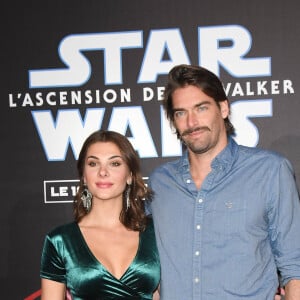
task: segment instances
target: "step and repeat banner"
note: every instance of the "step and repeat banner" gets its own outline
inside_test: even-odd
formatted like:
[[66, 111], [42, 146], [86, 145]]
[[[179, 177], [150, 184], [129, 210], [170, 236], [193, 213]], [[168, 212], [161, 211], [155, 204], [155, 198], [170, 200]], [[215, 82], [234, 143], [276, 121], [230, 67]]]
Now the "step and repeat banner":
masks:
[[184, 63], [204, 66], [220, 76], [231, 103], [232, 120], [237, 132], [236, 139], [238, 143], [250, 146], [257, 146], [277, 151], [288, 157], [294, 166], [298, 185], [300, 181], [300, 126], [299, 121], [300, 107], [299, 56], [300, 34], [298, 1], [214, 1], [156, 1], [120, 0], [74, 1], [29, 1], [9, 2], [1, 13], [1, 118], [1, 164], [2, 168], [0, 229], [1, 233], [0, 257], [1, 275], [0, 299], [40, 299], [40, 283], [39, 272], [41, 249], [45, 234], [53, 227], [72, 220], [72, 201], [77, 187], [76, 162], [83, 140], [92, 132], [100, 128], [118, 131], [128, 137], [141, 157], [143, 174], [146, 181], [152, 169], [162, 163], [176, 158], [181, 155], [181, 146], [166, 121], [161, 102], [168, 71], [175, 65]]

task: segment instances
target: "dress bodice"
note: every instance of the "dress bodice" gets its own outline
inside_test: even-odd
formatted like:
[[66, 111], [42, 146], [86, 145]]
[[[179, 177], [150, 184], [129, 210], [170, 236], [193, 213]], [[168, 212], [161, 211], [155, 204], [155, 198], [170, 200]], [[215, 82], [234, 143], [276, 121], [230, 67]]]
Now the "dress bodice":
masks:
[[151, 299], [154, 291], [158, 285], [160, 278], [160, 269], [159, 258], [156, 244], [153, 223], [151, 219], [145, 230], [140, 233], [138, 250], [135, 257], [125, 272], [119, 280], [115, 277], [97, 260], [90, 250], [85, 241], [79, 227], [75, 222], [61, 226], [55, 229], [46, 236], [42, 255], [41, 270], [41, 277], [65, 283], [71, 293], [74, 300], [103, 299]]

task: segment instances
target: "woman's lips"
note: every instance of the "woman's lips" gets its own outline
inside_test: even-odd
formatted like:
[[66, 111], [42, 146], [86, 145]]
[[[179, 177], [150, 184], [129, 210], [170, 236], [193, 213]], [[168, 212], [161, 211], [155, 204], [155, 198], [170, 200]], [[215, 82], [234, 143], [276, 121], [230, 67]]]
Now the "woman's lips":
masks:
[[110, 188], [113, 184], [109, 182], [99, 182], [95, 184], [97, 185], [96, 186], [100, 188]]

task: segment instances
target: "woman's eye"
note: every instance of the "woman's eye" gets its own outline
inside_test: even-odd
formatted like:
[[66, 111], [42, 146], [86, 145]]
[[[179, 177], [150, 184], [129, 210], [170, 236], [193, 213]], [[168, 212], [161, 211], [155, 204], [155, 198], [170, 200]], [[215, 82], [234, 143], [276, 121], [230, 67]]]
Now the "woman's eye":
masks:
[[88, 165], [92, 167], [96, 166], [96, 162], [92, 161], [90, 161], [89, 163], [88, 161]]
[[112, 163], [111, 161], [111, 166], [116, 167], [121, 165], [121, 162], [117, 161], [113, 161]]

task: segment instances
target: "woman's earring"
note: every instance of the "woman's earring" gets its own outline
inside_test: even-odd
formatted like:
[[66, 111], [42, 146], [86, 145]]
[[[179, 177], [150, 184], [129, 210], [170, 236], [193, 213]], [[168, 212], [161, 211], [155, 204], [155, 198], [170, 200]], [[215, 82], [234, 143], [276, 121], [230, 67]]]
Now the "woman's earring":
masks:
[[84, 185], [84, 188], [81, 194], [81, 198], [83, 206], [88, 214], [89, 210], [90, 211], [92, 204], [92, 197], [93, 197], [89, 190], [88, 189], [86, 185]]
[[126, 210], [128, 210], [130, 206], [130, 194], [131, 188], [129, 184], [128, 186], [125, 193], [126, 203]]

